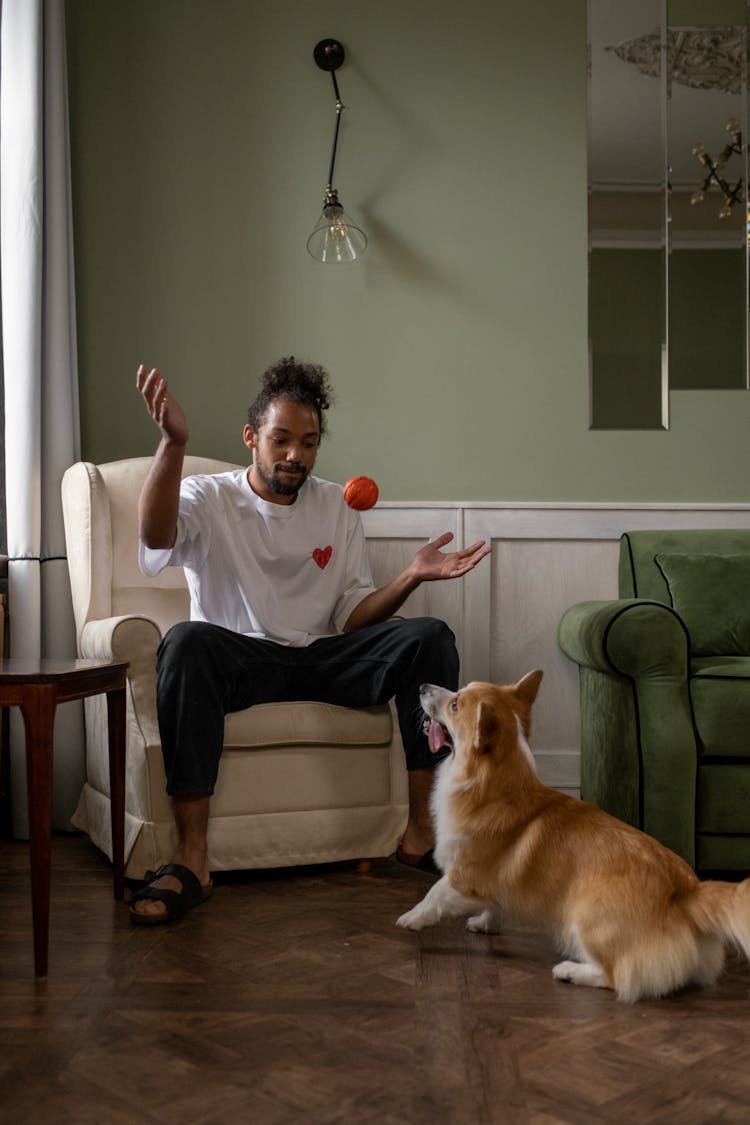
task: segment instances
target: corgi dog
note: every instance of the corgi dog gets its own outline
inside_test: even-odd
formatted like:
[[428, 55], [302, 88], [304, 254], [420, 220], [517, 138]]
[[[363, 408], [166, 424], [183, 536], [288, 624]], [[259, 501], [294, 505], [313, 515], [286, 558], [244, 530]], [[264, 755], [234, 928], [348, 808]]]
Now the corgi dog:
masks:
[[557, 980], [614, 990], [618, 998], [628, 1002], [664, 996], [688, 984], [713, 985], [722, 970], [727, 945], [734, 944], [750, 959], [750, 878], [740, 883], [700, 881], [687, 863], [654, 839], [592, 805], [544, 786], [538, 779], [528, 742], [531, 711], [543, 675], [536, 669], [512, 686], [472, 683], [457, 693], [430, 684], [420, 687], [420, 701], [427, 718], [425, 726], [433, 753], [447, 744], [453, 751], [440, 765], [431, 800], [436, 832], [435, 861], [444, 874], [414, 908], [398, 919], [398, 926], [418, 931], [445, 918], [468, 915], [468, 930], [495, 933], [503, 917], [531, 922], [551, 932], [567, 957], [551, 970]]

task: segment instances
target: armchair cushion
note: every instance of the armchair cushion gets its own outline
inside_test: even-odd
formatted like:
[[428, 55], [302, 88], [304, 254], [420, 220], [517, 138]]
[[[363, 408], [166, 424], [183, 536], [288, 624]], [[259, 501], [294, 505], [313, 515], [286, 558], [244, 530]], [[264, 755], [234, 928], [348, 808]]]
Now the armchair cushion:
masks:
[[701, 656], [750, 655], [750, 554], [691, 554], [657, 553], [654, 560], [667, 581], [671, 603], [685, 623], [690, 636], [692, 653]]

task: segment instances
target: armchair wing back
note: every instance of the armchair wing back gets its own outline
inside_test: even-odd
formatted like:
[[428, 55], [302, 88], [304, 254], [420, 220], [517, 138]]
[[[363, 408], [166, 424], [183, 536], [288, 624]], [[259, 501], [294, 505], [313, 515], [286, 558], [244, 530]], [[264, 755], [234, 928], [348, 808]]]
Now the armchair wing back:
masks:
[[575, 604], [563, 615], [558, 634], [561, 649], [580, 666], [581, 796], [656, 837], [701, 871], [750, 871], [750, 529], [630, 531], [620, 538], [619, 599]]
[[[395, 849], [407, 820], [407, 784], [401, 740], [392, 707], [352, 709], [305, 701], [297, 703], [265, 704], [226, 717], [224, 750], [209, 825], [209, 861], [213, 870], [284, 866], [388, 855]], [[172, 625], [189, 617], [189, 598], [182, 568], [168, 568], [155, 578], [144, 577], [137, 562], [137, 502], [151, 459], [137, 458], [97, 465], [79, 461], [63, 477], [62, 493], [68, 560], [79, 656], [129, 660], [128, 693], [126, 821], [126, 875], [137, 879], [171, 857], [177, 837], [166, 791], [156, 710], [155, 659], [161, 637]], [[86, 781], [72, 822], [111, 858], [106, 707], [101, 699], [86, 700]], [[188, 455], [183, 474], [221, 472], [237, 466]]]

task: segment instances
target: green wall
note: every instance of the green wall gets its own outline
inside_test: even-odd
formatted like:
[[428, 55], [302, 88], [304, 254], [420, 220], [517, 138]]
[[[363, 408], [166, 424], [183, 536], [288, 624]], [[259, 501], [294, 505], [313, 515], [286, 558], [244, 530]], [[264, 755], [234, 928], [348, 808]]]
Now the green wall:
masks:
[[744, 387], [746, 376], [746, 329], [744, 321], [746, 250], [733, 247], [676, 249], [670, 252], [666, 266], [664, 249], [627, 248], [595, 248], [590, 253], [589, 314], [592, 366], [596, 374], [592, 386], [592, 421], [598, 427], [660, 428], [662, 424], [661, 393], [662, 352], [665, 341], [665, 290], [668, 294], [668, 367], [671, 387], [681, 389], [710, 388], [721, 390]]
[[[585, 0], [515, 0], [317, 0], [67, 0], [83, 454], [94, 462], [152, 452], [156, 437], [133, 386], [137, 363], [161, 366], [189, 414], [193, 452], [240, 461], [242, 423], [260, 371], [282, 353], [315, 360], [329, 367], [338, 395], [317, 469], [336, 480], [361, 472], [377, 478], [384, 500], [743, 500], [750, 395], [740, 391], [673, 393], [669, 432], [589, 431], [587, 364]], [[361, 221], [372, 241], [361, 266], [332, 272], [308, 259], [304, 244], [321, 207], [334, 121], [332, 85], [311, 59], [314, 44], [328, 35], [342, 40], [350, 54], [339, 75], [345, 110], [336, 179], [346, 209]]]

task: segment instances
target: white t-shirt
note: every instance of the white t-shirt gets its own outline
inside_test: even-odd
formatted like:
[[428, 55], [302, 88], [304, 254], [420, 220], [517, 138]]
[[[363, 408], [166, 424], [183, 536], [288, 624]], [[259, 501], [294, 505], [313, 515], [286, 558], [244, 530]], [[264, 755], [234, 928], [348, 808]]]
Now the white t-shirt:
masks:
[[248, 484], [246, 468], [220, 474], [191, 476], [182, 481], [176, 541], [172, 549], [151, 549], [139, 544], [139, 565], [145, 575], [154, 576], [168, 565], [183, 566], [191, 598], [190, 620], [211, 622], [237, 632], [292, 646], [305, 646], [320, 637], [339, 633], [356, 605], [374, 589], [360, 515], [345, 504], [341, 486], [310, 475], [292, 505], [270, 503], [257, 496]]

